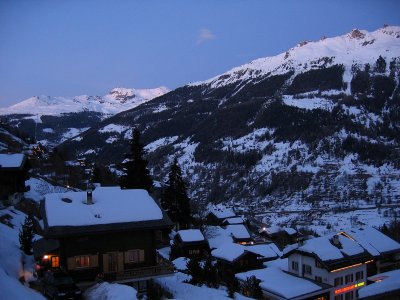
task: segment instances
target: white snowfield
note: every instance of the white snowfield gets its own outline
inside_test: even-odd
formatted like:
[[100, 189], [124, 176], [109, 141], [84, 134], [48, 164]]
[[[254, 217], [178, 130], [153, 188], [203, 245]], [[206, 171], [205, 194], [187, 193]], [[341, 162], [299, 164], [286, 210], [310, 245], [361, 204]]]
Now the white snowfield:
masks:
[[[388, 26], [372, 32], [356, 29], [346, 35], [330, 38], [325, 38], [315, 42], [303, 42], [292, 48], [286, 52], [274, 56], [257, 59], [247, 64], [234, 68], [227, 72], [205, 81], [196, 82], [191, 84], [193, 86], [209, 84], [214, 88], [234, 83], [238, 81], [243, 81], [269, 74], [274, 75], [284, 74], [292, 70], [297, 74], [325, 65], [327, 66], [338, 64], [344, 64], [346, 68], [344, 76], [345, 81], [350, 81], [350, 69], [353, 63], [363, 65], [368, 63], [372, 66], [376, 61], [380, 54], [384, 53], [387, 62], [396, 57], [400, 57], [400, 26]], [[327, 64], [320, 58], [328, 58], [329, 62]]]
[[18, 103], [7, 108], [0, 108], [0, 115], [17, 114], [22, 114], [37, 115], [38, 118], [43, 115], [52, 115], [57, 116], [66, 113], [70, 113], [87, 111], [96, 112], [108, 115], [113, 115], [122, 111], [130, 109], [169, 92], [168, 88], [164, 87], [160, 87], [152, 89], [136, 89], [116, 88], [112, 90], [106, 96], [92, 96], [84, 95], [72, 97], [52, 97], [43, 95], [39, 96], [35, 96]]
[[92, 206], [87, 204], [87, 192], [81, 192], [54, 193], [45, 195], [45, 207], [48, 225], [49, 227], [56, 226], [71, 226], [94, 225], [144, 221], [155, 220], [159, 220], [163, 218], [162, 211], [147, 191], [139, 189], [133, 189], [121, 190], [120, 187], [98, 187], [92, 192], [93, 202]]
[[95, 285], [89, 289], [85, 292], [85, 299], [90, 300], [137, 300], [137, 291], [133, 287], [126, 285], [114, 283], [103, 282]]

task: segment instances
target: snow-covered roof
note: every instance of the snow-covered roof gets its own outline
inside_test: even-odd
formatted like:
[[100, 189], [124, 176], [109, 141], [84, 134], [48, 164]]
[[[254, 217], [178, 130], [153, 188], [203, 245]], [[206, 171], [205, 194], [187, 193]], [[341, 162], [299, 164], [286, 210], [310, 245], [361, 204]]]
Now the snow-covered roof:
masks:
[[297, 297], [322, 290], [321, 287], [305, 279], [300, 278], [289, 274], [283, 271], [278, 268], [272, 267], [268, 267], [268, 268], [256, 270], [252, 270], [244, 273], [239, 273], [234, 276], [240, 280], [245, 281], [249, 277], [254, 276], [261, 281], [259, 286], [265, 291], [288, 299]]
[[23, 163], [25, 157], [24, 154], [0, 154], [0, 168], [20, 168]]
[[400, 252], [400, 243], [393, 240], [381, 232], [371, 227], [363, 227], [361, 228], [353, 228], [346, 230], [344, 230], [342, 234], [346, 234], [353, 239], [369, 252], [373, 256], [378, 256], [382, 254], [394, 251]]
[[230, 217], [232, 218], [228, 218], [223, 221], [225, 223], [233, 225], [238, 224], [242, 224], [244, 223], [244, 219], [241, 217]]
[[391, 271], [382, 273], [367, 278], [372, 281], [376, 281], [375, 283], [365, 286], [358, 290], [359, 298], [363, 298], [373, 296], [383, 296], [383, 294], [392, 292], [396, 291], [400, 291], [400, 270]]
[[294, 229], [289, 227], [286, 227], [282, 229], [289, 235], [293, 235], [297, 234], [297, 230]]
[[146, 222], [150, 225], [149, 221], [162, 221], [157, 224], [162, 225], [163, 221], [169, 223], [161, 209], [152, 197], [151, 198], [147, 191], [139, 189], [120, 189], [120, 187], [99, 187], [92, 192], [93, 204], [87, 204], [87, 192], [81, 192], [52, 193], [45, 196], [45, 228], [50, 229], [54, 227], [75, 227], [96, 225], [96, 229], [102, 229], [98, 225], [115, 224], [121, 224], [142, 222]]
[[186, 230], [179, 230], [177, 233], [177, 235], [179, 235], [183, 243], [184, 242], [193, 242], [204, 241], [205, 239], [201, 231], [197, 229], [190, 229]]
[[208, 207], [209, 213], [211, 213], [217, 217], [219, 219], [224, 219], [232, 217], [236, 217], [236, 215], [233, 210], [232, 208], [228, 208], [224, 205], [222, 204], [218, 204], [216, 205], [212, 205]]
[[350, 239], [341, 235], [338, 235], [339, 244], [334, 246], [333, 239], [334, 234], [321, 237], [317, 238], [313, 238], [305, 241], [303, 245], [291, 245], [283, 251], [287, 254], [294, 250], [312, 254], [318, 257], [322, 261], [329, 261], [343, 259], [352, 256], [363, 254], [365, 251], [357, 242]]
[[211, 253], [213, 257], [222, 259], [231, 262], [235, 261], [237, 259], [245, 253], [246, 249], [244, 246], [234, 243], [227, 243], [212, 251], [212, 253]]
[[280, 257], [282, 253], [274, 243], [269, 243], [271, 244], [262, 244], [245, 246], [245, 249], [252, 252], [260, 255], [264, 257], [265, 258], [275, 258]]
[[240, 224], [236, 225], [230, 225], [226, 226], [225, 230], [235, 238], [238, 239], [250, 239], [250, 235], [246, 227], [247, 226], [241, 225], [243, 224]]

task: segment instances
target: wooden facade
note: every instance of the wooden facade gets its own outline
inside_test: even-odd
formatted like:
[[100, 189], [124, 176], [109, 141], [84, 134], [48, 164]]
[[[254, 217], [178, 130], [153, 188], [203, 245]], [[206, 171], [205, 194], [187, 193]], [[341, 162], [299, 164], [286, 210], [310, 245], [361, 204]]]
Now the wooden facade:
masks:
[[207, 240], [199, 241], [186, 242], [182, 241], [182, 240], [178, 234], [174, 238], [174, 245], [176, 253], [175, 252], [176, 257], [189, 257], [187, 258], [195, 257], [199, 257], [203, 258], [208, 256], [210, 253], [210, 249], [209, 244]]
[[222, 278], [230, 278], [234, 274], [241, 272], [245, 272], [250, 270], [263, 268], [263, 261], [259, 255], [252, 252], [246, 251], [234, 260], [233, 261], [229, 261], [216, 257], [217, 261], [217, 267]]

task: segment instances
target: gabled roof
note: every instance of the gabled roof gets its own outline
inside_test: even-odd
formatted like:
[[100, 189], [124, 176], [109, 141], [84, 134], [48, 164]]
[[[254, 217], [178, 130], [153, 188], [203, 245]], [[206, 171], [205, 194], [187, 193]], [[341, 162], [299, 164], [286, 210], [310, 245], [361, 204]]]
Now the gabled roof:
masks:
[[223, 222], [223, 224], [229, 224], [231, 225], [242, 224], [244, 223], [244, 219], [241, 217], [229, 217], [231, 218], [226, 218]]
[[44, 220], [44, 232], [47, 237], [52, 237], [64, 235], [101, 232], [107, 231], [170, 227], [172, 223], [168, 217], [155, 200], [149, 195], [147, 191], [138, 189], [125, 189], [121, 190], [120, 187], [99, 187], [92, 192], [93, 204], [86, 204], [87, 192], [79, 192], [54, 193], [45, 195], [44, 205], [42, 205], [42, 212]]
[[261, 244], [245, 246], [245, 249], [254, 253], [256, 253], [267, 259], [274, 259], [279, 257], [283, 254], [282, 253], [277, 246], [273, 243], [268, 243], [270, 244]]
[[287, 273], [275, 267], [270, 267], [262, 269], [247, 271], [249, 272], [239, 273], [235, 275], [237, 279], [244, 281], [249, 277], [254, 276], [261, 281], [260, 286], [263, 290], [279, 297], [283, 297], [285, 299], [290, 299], [313, 293], [320, 291], [322, 292], [322, 287], [308, 280], [301, 278], [295, 276]]
[[227, 218], [236, 217], [236, 215], [233, 210], [232, 208], [229, 208], [222, 204], [219, 204], [215, 205], [210, 205], [208, 208], [209, 213], [213, 214], [215, 217], [222, 220]]
[[26, 160], [26, 156], [23, 154], [17, 153], [19, 154], [0, 154], [0, 169], [18, 169], [22, 168]]
[[250, 255], [260, 256], [260, 255], [254, 252], [246, 250], [246, 247], [242, 245], [234, 243], [227, 243], [212, 251], [212, 256], [218, 259], [221, 259], [231, 263], [233, 263], [239, 259], [243, 256], [250, 253]]
[[290, 245], [284, 249], [284, 253], [283, 257], [287, 257], [296, 252], [305, 255], [315, 257], [329, 269], [340, 267], [342, 263], [350, 261], [355, 263], [359, 260], [364, 261], [372, 257], [355, 241], [341, 235], [337, 235], [338, 244], [334, 244], [334, 234], [323, 236], [324, 237], [314, 238], [304, 241], [302, 245], [296, 244]]
[[400, 252], [400, 243], [393, 240], [381, 232], [371, 227], [363, 227], [359, 228], [351, 228], [338, 233], [343, 235], [355, 240], [359, 244], [373, 256], [375, 257], [386, 254]]
[[180, 230], [177, 232], [177, 236], [179, 236], [182, 241], [183, 242], [187, 243], [194, 242], [201, 242], [205, 241], [205, 240], [204, 236], [200, 230], [196, 229], [189, 229], [187, 230]]
[[374, 299], [382, 299], [389, 298], [390, 294], [394, 293], [398, 296], [400, 293], [400, 270], [391, 271], [382, 273], [369, 277], [368, 280], [376, 282], [361, 288], [358, 292], [360, 298], [368, 298], [370, 297]]
[[249, 239], [251, 238], [250, 234], [245, 225], [241, 224], [237, 224], [239, 225], [230, 225], [226, 226], [225, 230], [234, 238], [237, 239]]

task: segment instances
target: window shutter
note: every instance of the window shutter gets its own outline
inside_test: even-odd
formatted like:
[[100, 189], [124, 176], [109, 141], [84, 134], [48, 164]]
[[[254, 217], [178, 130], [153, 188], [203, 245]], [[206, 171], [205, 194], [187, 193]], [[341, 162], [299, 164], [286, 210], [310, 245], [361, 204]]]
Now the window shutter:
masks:
[[97, 267], [98, 265], [98, 256], [96, 253], [95, 255], [91, 255], [90, 258], [90, 266], [93, 267]]
[[144, 262], [145, 260], [144, 251], [145, 250], [141, 249], [139, 251], [139, 262]]
[[108, 254], [106, 253], [107, 254], [103, 254], [103, 271], [104, 273], [108, 273], [109, 272], [108, 259]]
[[73, 257], [68, 257], [67, 260], [67, 266], [68, 270], [74, 270], [75, 268], [75, 258]]

